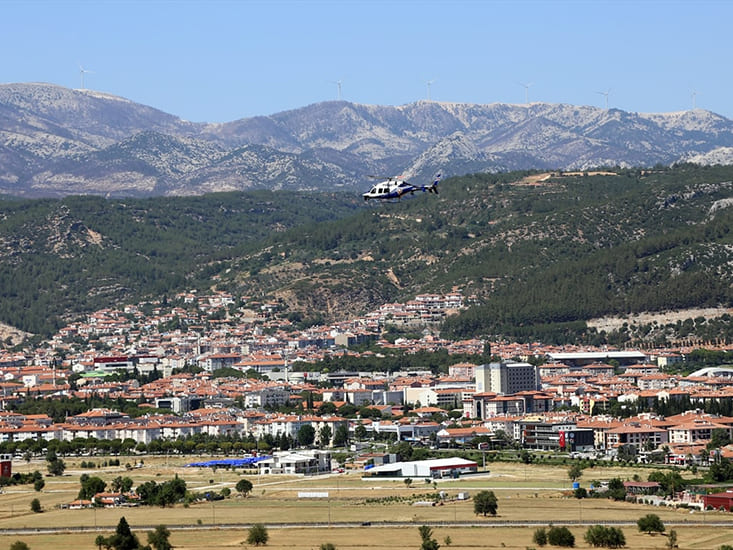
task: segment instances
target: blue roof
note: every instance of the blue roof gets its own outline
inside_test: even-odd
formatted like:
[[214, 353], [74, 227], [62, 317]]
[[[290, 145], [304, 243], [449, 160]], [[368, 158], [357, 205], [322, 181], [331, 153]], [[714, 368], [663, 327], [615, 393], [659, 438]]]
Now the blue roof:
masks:
[[234, 458], [225, 458], [200, 462], [193, 462], [186, 465], [186, 467], [203, 467], [226, 466], [238, 467], [251, 465], [263, 460], [270, 458], [270, 456], [255, 456], [257, 457]]

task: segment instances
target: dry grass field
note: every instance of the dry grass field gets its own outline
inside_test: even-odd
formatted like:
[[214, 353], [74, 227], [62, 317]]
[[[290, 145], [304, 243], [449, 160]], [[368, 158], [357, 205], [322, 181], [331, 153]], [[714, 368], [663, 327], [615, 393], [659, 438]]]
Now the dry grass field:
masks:
[[[381, 480], [363, 481], [357, 472], [305, 478], [301, 477], [243, 475], [255, 485], [249, 498], [236, 497], [233, 489], [243, 472], [184, 467], [191, 459], [146, 457], [142, 468], [126, 471], [124, 467], [79, 469], [80, 460], [67, 459], [67, 472], [60, 478], [47, 477], [43, 492], [35, 492], [31, 486], [8, 487], [0, 497], [0, 529], [97, 527], [102, 534], [110, 534], [123, 514], [144, 543], [146, 526], [164, 524], [170, 527], [195, 526], [196, 530], [174, 530], [171, 539], [177, 549], [241, 548], [247, 530], [217, 528], [221, 525], [261, 522], [271, 526], [269, 548], [316, 548], [329, 541], [339, 549], [360, 548], [420, 548], [417, 527], [424, 523], [437, 525], [446, 522], [482, 522], [486, 527], [435, 527], [435, 537], [445, 549], [444, 538], [450, 535], [452, 548], [530, 548], [533, 529], [496, 526], [508, 521], [575, 522], [635, 521], [644, 514], [657, 513], [667, 523], [731, 521], [731, 529], [681, 525], [677, 528], [680, 548], [716, 549], [733, 541], [733, 515], [716, 512], [706, 514], [597, 499], [578, 500], [564, 496], [570, 485], [566, 467], [497, 463], [490, 465], [491, 475], [438, 482], [437, 487], [418, 479], [408, 488], [403, 481]], [[227, 500], [167, 508], [151, 507], [73, 510], [59, 508], [77, 497], [81, 473], [99, 476], [109, 482], [119, 475], [132, 477], [136, 485], [152, 479], [161, 483], [178, 474], [192, 491], [232, 489], [233, 494]], [[393, 498], [445, 491], [450, 498], [460, 491], [472, 493], [486, 488], [495, 491], [500, 504], [497, 518], [479, 518], [474, 515], [472, 501], [451, 501], [442, 506], [415, 506], [406, 501], [395, 502]], [[0, 535], [0, 550], [16, 540], [24, 540], [33, 548], [94, 548], [95, 533], [47, 535]], [[629, 548], [664, 548], [667, 540], [664, 536], [639, 535], [634, 527], [624, 527]], [[605, 480], [613, 477], [630, 478], [636, 471], [628, 468], [587, 468], [581, 481], [586, 488], [591, 479]], [[45, 471], [45, 462], [13, 463], [14, 471]], [[329, 499], [298, 499], [298, 491], [328, 492]], [[287, 522], [322, 524], [312, 528], [275, 528]], [[45, 512], [38, 514], [30, 512], [30, 500], [38, 497]], [[378, 527], [379, 521], [408, 522], [412, 527]], [[340, 528], [337, 524], [371, 521], [372, 527]], [[572, 527], [580, 548], [586, 527]], [[645, 480], [650, 470], [639, 470]]]
[[[265, 548], [272, 550], [298, 549], [307, 550], [318, 550], [321, 544], [330, 542], [339, 550], [371, 549], [376, 550], [415, 550], [421, 548], [417, 523], [414, 528], [378, 528], [370, 527], [347, 529], [269, 529], [269, 541]], [[521, 550], [534, 547], [532, 540], [533, 528], [489, 528], [435, 527], [432, 533], [443, 549], [464, 550], [479, 548]], [[224, 530], [173, 531], [170, 540], [177, 550], [193, 550], [246, 548], [247, 530]], [[0, 548], [7, 548], [16, 540], [24, 540], [32, 550], [52, 548], [58, 550], [95, 549], [94, 541], [95, 533], [77, 534], [0, 536]], [[680, 550], [701, 550], [714, 549], [733, 540], [733, 529], [704, 530], [699, 528], [679, 527], [677, 531]], [[666, 548], [667, 537], [641, 534], [631, 527], [624, 529], [628, 548], [635, 550], [662, 550]], [[572, 527], [572, 531], [576, 538], [576, 548], [590, 548], [582, 540], [586, 527]], [[146, 532], [131, 526], [143, 544], [147, 541]], [[445, 544], [446, 536], [451, 538], [450, 547]]]

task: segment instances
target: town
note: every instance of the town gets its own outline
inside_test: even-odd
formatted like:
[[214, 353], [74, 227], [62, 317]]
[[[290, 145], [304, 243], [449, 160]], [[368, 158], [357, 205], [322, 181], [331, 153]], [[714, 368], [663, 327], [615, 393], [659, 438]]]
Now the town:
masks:
[[[731, 369], [715, 366], [684, 376], [669, 371], [696, 348], [618, 350], [488, 342], [479, 339], [455, 342], [439, 339], [434, 329], [441, 320], [466, 306], [460, 290], [444, 295], [420, 295], [405, 304], [386, 304], [376, 311], [344, 323], [300, 329], [281, 312], [280, 304], [253, 302], [221, 292], [204, 295], [187, 291], [167, 301], [96, 311], [83, 322], [69, 324], [32, 353], [5, 353], [0, 357], [3, 411], [0, 415], [0, 450], [18, 455], [43, 452], [49, 445], [64, 452], [74, 448], [70, 443], [88, 438], [103, 446], [156, 453], [172, 442], [196, 436], [236, 439], [222, 450], [235, 453], [268, 452], [297, 445], [328, 449], [363, 440], [402, 441], [433, 448], [502, 446], [510, 443], [529, 449], [563, 451], [575, 456], [604, 456], [687, 465], [708, 463], [711, 439], [724, 443], [716, 452], [725, 457], [733, 456], [733, 447], [726, 447], [733, 433], [733, 417], [724, 415], [732, 409]], [[309, 371], [302, 366], [349, 355], [370, 358], [379, 366], [379, 353], [365, 343], [410, 354], [441, 351], [456, 357], [474, 356], [488, 359], [480, 364], [456, 360], [444, 373], [422, 367], [386, 372]], [[21, 404], [39, 399], [58, 400], [64, 398], [135, 404], [146, 413], [132, 416], [112, 407], [98, 407], [61, 418], [13, 411]], [[407, 327], [416, 337], [384, 338], [385, 327]], [[725, 346], [710, 347], [725, 352]]]

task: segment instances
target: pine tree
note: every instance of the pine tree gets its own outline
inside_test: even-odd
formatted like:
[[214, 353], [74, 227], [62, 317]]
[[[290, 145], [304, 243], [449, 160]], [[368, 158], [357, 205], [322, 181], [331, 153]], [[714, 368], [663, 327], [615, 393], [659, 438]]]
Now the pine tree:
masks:
[[140, 545], [137, 536], [133, 534], [129, 525], [125, 517], [123, 515], [119, 521], [114, 535], [111, 536], [109, 540], [110, 546], [116, 550], [137, 550]]

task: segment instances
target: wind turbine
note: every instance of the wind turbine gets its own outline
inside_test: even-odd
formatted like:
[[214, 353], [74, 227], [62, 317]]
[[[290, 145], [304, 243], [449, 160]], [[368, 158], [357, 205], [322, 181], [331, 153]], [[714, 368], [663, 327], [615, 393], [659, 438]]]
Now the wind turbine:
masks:
[[529, 104], [528, 96], [528, 92], [530, 87], [533, 86], [534, 83], [518, 83], [525, 88], [525, 104]]
[[610, 88], [605, 91], [599, 91], [595, 93], [597, 93], [604, 96], [605, 100], [605, 109], [608, 110], [608, 98], [610, 94], [611, 90]]
[[430, 103], [431, 99], [431, 85], [436, 81], [434, 80], [430, 80], [426, 82], [427, 86], [427, 99]]
[[342, 80], [338, 80], [336, 81], [331, 81], [332, 83], [337, 85], [337, 97], [338, 101], [341, 101], [342, 97]]
[[692, 109], [695, 110], [696, 108], [696, 99], [697, 91], [693, 89], [691, 93], [692, 103]]
[[93, 71], [85, 69], [84, 68], [80, 63], [79, 67], [80, 71], [81, 89], [84, 90], [85, 88], [84, 81], [84, 77], [85, 73], [92, 73], [93, 75]]

